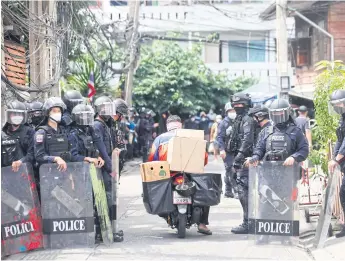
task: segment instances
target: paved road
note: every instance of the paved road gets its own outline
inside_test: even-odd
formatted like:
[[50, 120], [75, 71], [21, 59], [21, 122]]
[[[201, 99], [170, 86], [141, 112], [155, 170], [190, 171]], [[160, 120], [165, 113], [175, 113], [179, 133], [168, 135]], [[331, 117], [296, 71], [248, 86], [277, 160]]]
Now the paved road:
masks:
[[[124, 230], [125, 236], [125, 241], [121, 243], [114, 243], [110, 248], [99, 244], [93, 249], [68, 249], [56, 251], [43, 250], [12, 256], [8, 259], [45, 260], [161, 260], [227, 260], [231, 259], [242, 260], [313, 260], [306, 251], [295, 247], [284, 247], [280, 245], [270, 246], [254, 246], [253, 241], [244, 235], [235, 235], [230, 232], [231, 228], [239, 224], [242, 219], [241, 207], [238, 200], [222, 198], [221, 204], [211, 208], [210, 221], [210, 227], [213, 232], [213, 236], [207, 236], [197, 233], [196, 227], [189, 228], [185, 239], [178, 239], [175, 230], [170, 229], [164, 220], [156, 216], [147, 214], [142, 203], [141, 192], [141, 178], [139, 172], [138, 162], [128, 165], [126, 173], [121, 179], [120, 188], [120, 228]], [[224, 173], [223, 163], [211, 162], [207, 167], [207, 172]]]

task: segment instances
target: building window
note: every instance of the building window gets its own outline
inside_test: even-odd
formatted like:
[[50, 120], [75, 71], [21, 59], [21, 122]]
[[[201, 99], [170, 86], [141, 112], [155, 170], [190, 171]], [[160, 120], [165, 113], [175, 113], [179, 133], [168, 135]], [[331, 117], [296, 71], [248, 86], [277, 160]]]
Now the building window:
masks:
[[114, 0], [110, 0], [110, 6], [127, 6], [127, 2], [126, 0], [122, 1], [118, 0], [119, 1]]
[[265, 51], [266, 49], [265, 44], [265, 40], [253, 40], [249, 41], [229, 41], [228, 45], [229, 51], [229, 62], [265, 62]]

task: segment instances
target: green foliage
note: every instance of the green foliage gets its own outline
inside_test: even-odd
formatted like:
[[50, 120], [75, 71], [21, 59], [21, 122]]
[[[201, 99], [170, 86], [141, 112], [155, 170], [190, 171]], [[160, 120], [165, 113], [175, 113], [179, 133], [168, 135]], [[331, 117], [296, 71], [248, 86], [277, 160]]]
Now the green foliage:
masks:
[[317, 66], [315, 70], [321, 73], [315, 78], [315, 87], [316, 85], [314, 102], [315, 106], [315, 118], [318, 125], [313, 130], [313, 140], [317, 142], [317, 147], [319, 147], [318, 153], [320, 158], [317, 162], [321, 163], [322, 169], [326, 174], [328, 172], [327, 167], [328, 158], [327, 157], [329, 151], [328, 146], [329, 142], [334, 142], [336, 139], [336, 130], [339, 117], [338, 115], [334, 115], [329, 113], [328, 101], [331, 93], [336, 90], [345, 88], [345, 68], [342, 61], [336, 61], [332, 62], [326, 61], [321, 61], [314, 66]]
[[110, 79], [109, 77], [102, 77], [100, 69], [94, 61], [89, 55], [85, 54], [80, 56], [72, 62], [74, 68], [71, 70], [72, 74], [67, 77], [67, 84], [66, 89], [76, 89], [81, 92], [83, 96], [87, 96], [88, 92], [88, 87], [87, 85], [92, 71], [94, 75], [95, 86], [97, 93], [107, 92], [110, 87], [108, 83]]
[[201, 49], [199, 45], [194, 46], [192, 50], [184, 50], [180, 45], [175, 42], [171, 42], [155, 41], [151, 47], [144, 47], [141, 53], [141, 62], [135, 76], [134, 87], [134, 101], [136, 105], [154, 108], [159, 113], [169, 110], [175, 113], [186, 114], [195, 113], [201, 110], [207, 110], [212, 106], [223, 106], [229, 100], [229, 96], [235, 92], [240, 91], [254, 84], [254, 79], [241, 77], [233, 81], [229, 81], [225, 74], [216, 74], [206, 67], [201, 58]]

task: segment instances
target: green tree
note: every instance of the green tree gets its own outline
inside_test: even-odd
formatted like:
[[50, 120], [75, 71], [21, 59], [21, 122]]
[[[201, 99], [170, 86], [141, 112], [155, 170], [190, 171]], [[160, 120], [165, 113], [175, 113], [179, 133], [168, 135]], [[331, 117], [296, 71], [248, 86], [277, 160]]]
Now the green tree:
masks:
[[[326, 61], [320, 61], [314, 66], [316, 66], [315, 70], [320, 72], [315, 81], [315, 97], [314, 101], [315, 107], [315, 118], [318, 125], [313, 130], [313, 136], [314, 144], [317, 143], [318, 151], [313, 153], [313, 157], [315, 162], [321, 163], [323, 172], [327, 173], [328, 171], [327, 167], [329, 148], [329, 141], [334, 142], [336, 139], [336, 131], [339, 115], [336, 115], [329, 112], [329, 103], [328, 105], [329, 98], [332, 92], [339, 89], [344, 89], [345, 75], [345, 67], [343, 61], [336, 61], [332, 62]], [[315, 157], [318, 153], [319, 158]]]
[[140, 65], [135, 75], [134, 86], [133, 92], [134, 96], [133, 101], [139, 106], [151, 107], [159, 113], [169, 110], [174, 113], [185, 114], [195, 113], [201, 110], [208, 110], [213, 106], [217, 107], [222, 106], [229, 100], [229, 96], [235, 92], [240, 91], [254, 83], [253, 78], [239, 78], [233, 81], [229, 81], [225, 74], [216, 74], [206, 67], [204, 63], [201, 59], [201, 48], [197, 45], [191, 50], [185, 50], [178, 44], [174, 42], [155, 41], [151, 47], [142, 47]]

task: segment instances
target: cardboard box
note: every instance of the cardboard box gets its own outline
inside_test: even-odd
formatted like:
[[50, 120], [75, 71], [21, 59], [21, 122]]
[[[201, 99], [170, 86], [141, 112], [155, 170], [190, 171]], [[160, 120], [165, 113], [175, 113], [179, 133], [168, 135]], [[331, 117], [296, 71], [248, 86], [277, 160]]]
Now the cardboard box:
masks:
[[203, 130], [199, 130], [183, 129], [177, 129], [176, 132], [176, 137], [194, 138], [195, 138], [199, 139], [204, 140], [204, 132]]
[[144, 163], [140, 165], [142, 181], [145, 182], [151, 182], [159, 180], [168, 179], [170, 178], [170, 172], [169, 163], [165, 161], [152, 161], [154, 162], [150, 162]]
[[169, 162], [171, 171], [183, 171], [189, 173], [204, 173], [204, 163], [206, 148], [206, 141], [198, 138], [173, 137], [169, 141], [168, 146], [168, 150], [167, 161]]

